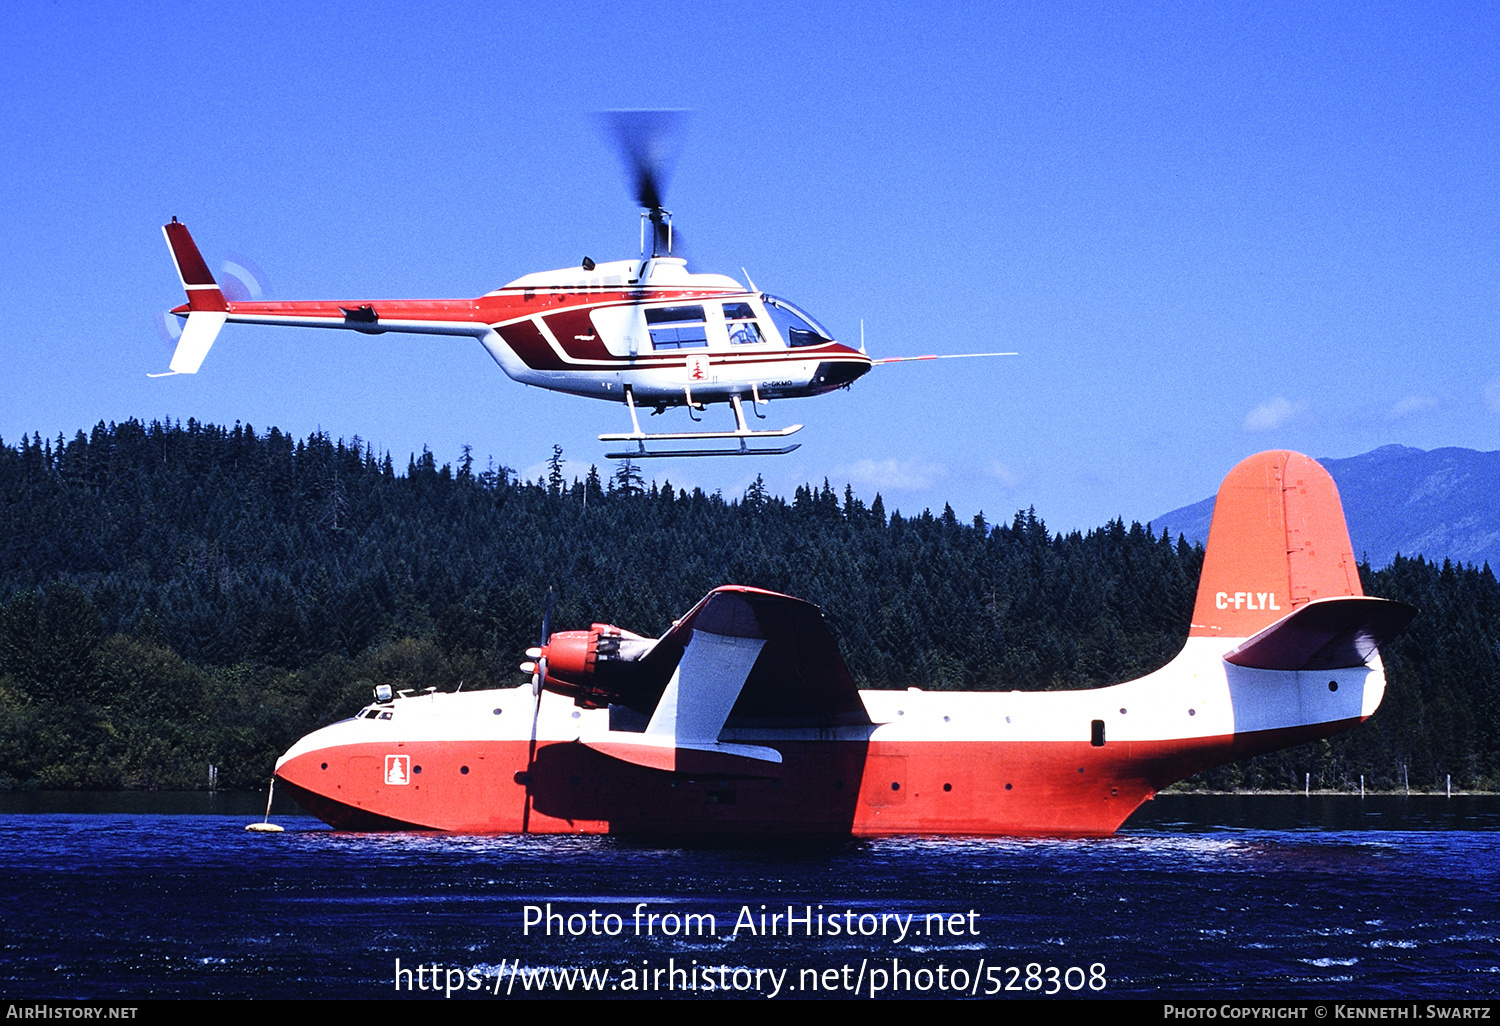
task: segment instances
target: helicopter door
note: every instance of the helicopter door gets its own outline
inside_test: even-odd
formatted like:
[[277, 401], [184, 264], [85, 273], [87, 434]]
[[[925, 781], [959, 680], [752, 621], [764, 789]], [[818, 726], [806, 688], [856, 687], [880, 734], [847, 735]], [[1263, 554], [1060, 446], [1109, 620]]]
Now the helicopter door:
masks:
[[634, 357], [651, 349], [648, 328], [640, 307], [634, 304], [595, 308], [591, 313], [591, 319], [599, 337], [611, 355], [619, 357]]
[[686, 394], [690, 396], [694, 388], [710, 385], [713, 381], [708, 351], [708, 324], [703, 306], [698, 304], [648, 309], [644, 312], [655, 352], [664, 352], [678, 350], [683, 351]]
[[726, 302], [721, 304], [728, 338], [731, 348], [753, 345], [760, 345], [768, 341], [757, 321], [754, 309], [749, 302]]

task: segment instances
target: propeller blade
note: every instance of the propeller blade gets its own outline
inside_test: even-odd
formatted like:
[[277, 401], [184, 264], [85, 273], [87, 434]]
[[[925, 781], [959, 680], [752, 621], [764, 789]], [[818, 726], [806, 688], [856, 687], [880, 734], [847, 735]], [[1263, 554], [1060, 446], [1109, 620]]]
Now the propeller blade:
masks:
[[529, 831], [529, 820], [532, 803], [531, 774], [534, 766], [537, 744], [537, 733], [542, 693], [547, 672], [547, 662], [545, 650], [549, 640], [550, 617], [555, 593], [553, 588], [549, 587], [537, 649], [538, 656], [532, 679], [534, 704], [527, 763], [524, 780], [526, 787], [526, 801], [523, 811], [522, 834]]
[[538, 644], [535, 648], [527, 650], [527, 656], [535, 660], [532, 681], [533, 691], [538, 700], [533, 723], [533, 739], [535, 732], [535, 718], [539, 713], [540, 695], [546, 679], [547, 659], [545, 654], [550, 638], [550, 617], [555, 597], [554, 589], [549, 587], [542, 620]]

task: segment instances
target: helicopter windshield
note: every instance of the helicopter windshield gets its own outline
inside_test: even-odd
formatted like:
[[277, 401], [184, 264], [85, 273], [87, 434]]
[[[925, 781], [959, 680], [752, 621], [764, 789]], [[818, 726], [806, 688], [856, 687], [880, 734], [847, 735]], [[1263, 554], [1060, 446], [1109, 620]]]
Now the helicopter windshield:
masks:
[[810, 316], [783, 299], [769, 295], [763, 295], [768, 314], [790, 347], [803, 347], [833, 342], [831, 334]]

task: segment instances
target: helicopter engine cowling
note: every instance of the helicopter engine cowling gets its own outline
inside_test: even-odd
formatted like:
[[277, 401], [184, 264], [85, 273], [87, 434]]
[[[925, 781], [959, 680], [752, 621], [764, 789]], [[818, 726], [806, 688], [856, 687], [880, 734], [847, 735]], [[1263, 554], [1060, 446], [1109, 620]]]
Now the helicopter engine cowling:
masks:
[[637, 664], [650, 653], [656, 642], [611, 625], [595, 623], [586, 631], [569, 631], [553, 633], [541, 651], [546, 661], [547, 676], [544, 685], [547, 689], [573, 697], [577, 704], [586, 708], [601, 708], [612, 700], [632, 691], [639, 675]]

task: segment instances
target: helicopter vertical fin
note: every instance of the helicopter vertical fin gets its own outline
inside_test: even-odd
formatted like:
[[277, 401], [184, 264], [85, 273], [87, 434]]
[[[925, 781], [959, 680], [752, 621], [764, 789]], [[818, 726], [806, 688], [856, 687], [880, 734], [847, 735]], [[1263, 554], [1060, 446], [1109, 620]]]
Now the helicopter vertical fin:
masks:
[[189, 312], [170, 365], [171, 373], [197, 373], [226, 318], [229, 306], [186, 227], [175, 218], [162, 228], [188, 301]]
[[162, 228], [192, 311], [225, 312], [229, 308], [224, 296], [208, 268], [186, 227], [175, 219]]

